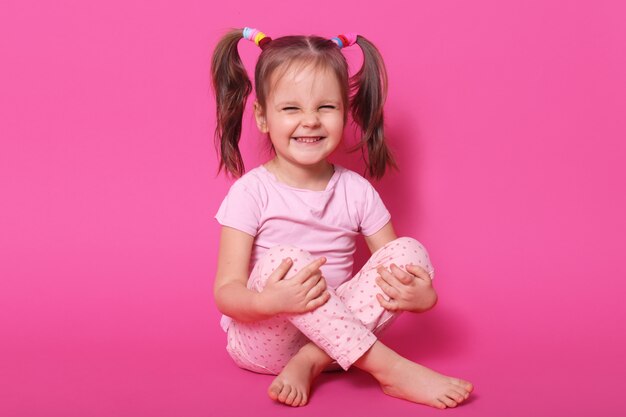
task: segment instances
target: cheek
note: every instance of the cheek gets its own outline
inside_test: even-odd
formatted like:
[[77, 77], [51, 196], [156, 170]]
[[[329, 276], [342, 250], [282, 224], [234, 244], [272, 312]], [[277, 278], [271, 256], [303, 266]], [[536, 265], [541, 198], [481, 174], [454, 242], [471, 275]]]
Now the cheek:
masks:
[[280, 119], [276, 119], [271, 121], [271, 123], [268, 123], [268, 129], [276, 134], [282, 134], [282, 135], [291, 133], [294, 128], [294, 122], [286, 118], [282, 118]]
[[344, 127], [345, 126], [343, 118], [340, 116], [341, 117], [334, 118], [331, 123], [330, 125], [335, 132], [343, 133]]

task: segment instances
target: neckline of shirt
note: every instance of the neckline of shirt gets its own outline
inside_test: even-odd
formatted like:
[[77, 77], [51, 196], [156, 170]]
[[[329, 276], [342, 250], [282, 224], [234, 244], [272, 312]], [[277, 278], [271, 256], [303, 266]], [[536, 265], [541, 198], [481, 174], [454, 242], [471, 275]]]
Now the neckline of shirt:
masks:
[[332, 164], [334, 171], [327, 185], [326, 186], [325, 190], [313, 190], [301, 188], [294, 187], [284, 183], [277, 179], [277, 177], [271, 172], [262, 164], [258, 168], [267, 175], [266, 176], [270, 178], [271, 181], [281, 187], [295, 191], [301, 192], [316, 193], [326, 193], [333, 190], [334, 187], [337, 182], [343, 168], [336, 164]]

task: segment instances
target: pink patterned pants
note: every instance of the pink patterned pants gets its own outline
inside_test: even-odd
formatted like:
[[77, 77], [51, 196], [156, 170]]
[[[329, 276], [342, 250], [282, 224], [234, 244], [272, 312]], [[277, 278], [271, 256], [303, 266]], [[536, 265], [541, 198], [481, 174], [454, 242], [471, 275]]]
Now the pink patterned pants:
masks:
[[[425, 248], [415, 239], [404, 237], [390, 242], [375, 252], [359, 272], [352, 278], [333, 290], [329, 288], [331, 297], [327, 303], [311, 312], [293, 315], [278, 315], [270, 319], [254, 322], [231, 321], [227, 330], [227, 350], [238, 366], [256, 372], [277, 375], [301, 347], [311, 341], [321, 348], [342, 367], [345, 371], [375, 343], [376, 337], [398, 314], [388, 311], [381, 307], [375, 296], [378, 293], [385, 295], [375, 282], [378, 267], [382, 265], [388, 268], [392, 262], [404, 269], [405, 264], [413, 264], [423, 267], [433, 277], [434, 271]], [[284, 257], [291, 257], [294, 262], [285, 279], [290, 279], [302, 268], [315, 259], [307, 252], [291, 246], [280, 245], [270, 249], [252, 270], [247, 288], [261, 292], [269, 276]]]

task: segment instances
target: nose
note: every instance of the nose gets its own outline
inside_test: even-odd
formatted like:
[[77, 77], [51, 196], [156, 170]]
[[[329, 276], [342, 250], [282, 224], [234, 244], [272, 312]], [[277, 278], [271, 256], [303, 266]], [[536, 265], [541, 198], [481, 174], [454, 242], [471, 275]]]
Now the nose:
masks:
[[319, 127], [320, 123], [319, 117], [316, 111], [311, 111], [313, 112], [305, 112], [302, 119], [301, 123], [303, 127], [312, 128]]

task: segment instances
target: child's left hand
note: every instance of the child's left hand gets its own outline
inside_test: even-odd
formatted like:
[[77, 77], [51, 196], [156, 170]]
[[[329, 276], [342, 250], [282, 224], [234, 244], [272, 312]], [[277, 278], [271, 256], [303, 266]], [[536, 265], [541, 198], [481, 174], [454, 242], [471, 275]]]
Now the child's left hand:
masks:
[[430, 309], [437, 303], [437, 295], [432, 285], [432, 281], [428, 272], [424, 269], [416, 265], [406, 265], [407, 271], [400, 269], [396, 264], [391, 264], [389, 270], [381, 265], [377, 270], [379, 274], [375, 281], [389, 298], [389, 301], [384, 298], [382, 294], [377, 294], [377, 298], [381, 306], [390, 311], [403, 311], [422, 312]]

